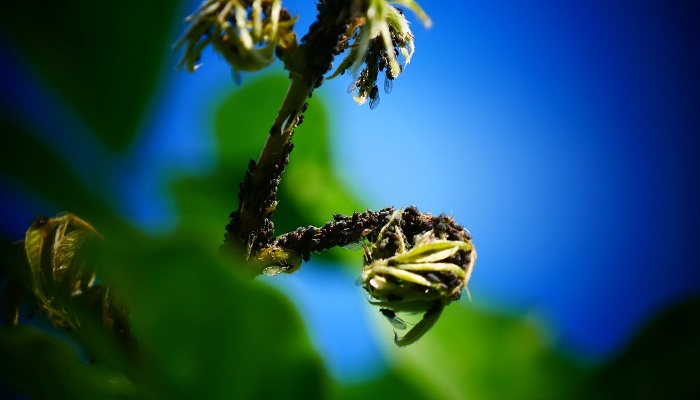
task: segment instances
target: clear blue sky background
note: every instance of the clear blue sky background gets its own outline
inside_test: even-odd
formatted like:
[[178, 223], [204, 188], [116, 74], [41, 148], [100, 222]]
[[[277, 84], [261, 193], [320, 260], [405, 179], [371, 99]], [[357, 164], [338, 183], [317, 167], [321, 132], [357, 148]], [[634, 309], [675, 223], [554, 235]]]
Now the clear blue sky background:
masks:
[[[350, 78], [341, 77], [324, 85], [319, 93], [333, 112], [333, 157], [341, 176], [372, 208], [416, 204], [422, 211], [451, 213], [472, 231], [480, 257], [470, 286], [473, 302], [458, 305], [533, 315], [562, 348], [596, 360], [620, 348], [648, 318], [658, 311], [700, 290], [700, 267], [696, 253], [700, 220], [698, 188], [700, 115], [700, 45], [696, 26], [700, 23], [698, 7], [693, 1], [597, 1], [586, 2], [522, 1], [422, 1], [434, 24], [429, 30], [414, 22], [417, 51], [414, 59], [376, 110], [357, 106], [345, 92]], [[127, 190], [118, 203], [125, 213], [151, 230], [164, 230], [172, 224], [169, 199], [157, 183], [167, 171], [177, 170], [191, 174], [206, 173], [212, 151], [210, 101], [218, 100], [234, 85], [222, 60], [208, 52], [202, 68], [191, 76], [166, 67], [162, 97], [153, 100], [153, 118], [143, 123], [143, 138], [115, 172]], [[378, 349], [362, 294], [352, 283], [356, 277], [311, 264], [295, 275], [275, 282], [295, 295], [320, 349], [328, 354], [329, 365], [341, 378], [356, 377], [381, 367], [374, 355]], [[4, 90], [3, 102], [19, 110], [42, 104], [66, 124], [85, 130], [48, 90], [32, 80], [11, 56], [3, 67], [24, 95], [10, 99]], [[5, 181], [0, 191], [15, 212], [2, 215], [24, 223], [36, 211], [11, 195], [13, 188]], [[296, 31], [304, 33], [314, 14], [311, 1], [285, 1], [284, 5], [301, 16]], [[309, 287], [321, 284], [328, 292], [309, 294]], [[200, 1], [193, 1], [182, 13], [192, 11]]]

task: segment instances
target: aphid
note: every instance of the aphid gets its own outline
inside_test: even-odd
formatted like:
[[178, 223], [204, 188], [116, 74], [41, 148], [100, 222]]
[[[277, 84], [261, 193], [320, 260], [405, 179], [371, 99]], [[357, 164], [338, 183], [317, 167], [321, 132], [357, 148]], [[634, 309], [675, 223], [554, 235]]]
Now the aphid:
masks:
[[420, 213], [417, 207], [413, 206], [410, 206], [405, 209], [405, 211], [409, 214], [415, 216], [419, 216], [420, 214]]
[[372, 88], [369, 95], [370, 99], [369, 104], [370, 109], [374, 109], [378, 106], [380, 102], [380, 98], [378, 92], [378, 88], [375, 84]]
[[389, 78], [388, 73], [386, 77], [385, 75], [384, 84], [384, 90], [386, 94], [390, 94], [393, 88], [393, 78]]
[[234, 83], [236, 86], [240, 86], [242, 83], [242, 77], [240, 72], [233, 68], [231, 70], [231, 78]]
[[403, 330], [407, 329], [407, 323], [400, 318], [396, 316], [396, 314], [393, 310], [386, 308], [380, 308], [381, 313], [391, 324], [395, 329]]
[[347, 89], [347, 92], [348, 94], [352, 94], [355, 90], [357, 88], [360, 86], [359, 80], [356, 80], [351, 82]]

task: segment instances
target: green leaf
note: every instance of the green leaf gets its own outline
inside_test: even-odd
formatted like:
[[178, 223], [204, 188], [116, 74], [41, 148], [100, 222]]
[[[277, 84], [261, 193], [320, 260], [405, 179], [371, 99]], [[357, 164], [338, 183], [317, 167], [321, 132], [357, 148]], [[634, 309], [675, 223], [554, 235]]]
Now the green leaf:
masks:
[[178, 1], [154, 2], [137, 0], [111, 1], [74, 0], [69, 2], [41, 1], [15, 1], [4, 4], [0, 19], [0, 26], [20, 48], [32, 67], [88, 124], [109, 149], [122, 150], [132, 139], [148, 105], [154, 90], [160, 82], [159, 76], [167, 60], [171, 60], [170, 42], [175, 38], [170, 33], [178, 6]]
[[351, 383], [343, 386], [340, 399], [352, 400], [391, 399], [412, 400], [419, 400], [428, 398], [420, 386], [410, 376], [400, 373], [395, 369], [391, 369], [375, 379], [359, 383]]
[[110, 241], [106, 252], [101, 255], [99, 265], [116, 285], [129, 309], [133, 332], [138, 341], [143, 367], [140, 388], [163, 398], [319, 398], [326, 396], [328, 379], [318, 355], [313, 351], [298, 315], [283, 295], [259, 282], [247, 280], [237, 275], [235, 269], [212, 254], [216, 247], [205, 250], [186, 235], [162, 239], [149, 239], [135, 232], [126, 231], [118, 234], [121, 239]]
[[586, 385], [586, 390], [580, 398], [613, 399], [629, 398], [640, 399], [700, 399], [700, 340], [700, 298], [696, 296], [666, 309], [654, 318], [639, 332], [637, 337], [618, 355], [597, 369], [592, 378]]
[[59, 209], [70, 210], [88, 219], [95, 215], [104, 214], [104, 207], [98, 206], [98, 201], [92, 193], [77, 179], [76, 175], [62, 158], [58, 156], [53, 149], [36, 139], [37, 135], [33, 134], [22, 126], [10, 120], [5, 113], [0, 112], [0, 129], [3, 133], [0, 146], [0, 171], [7, 175], [38, 196], [55, 204]]
[[406, 348], [391, 348], [389, 352], [397, 370], [413, 378], [413, 383], [422, 387], [424, 392], [434, 399], [564, 399], [573, 397], [579, 389], [586, 373], [583, 368], [558, 354], [551, 344], [547, 343], [542, 332], [530, 321], [480, 312], [456, 303], [446, 308], [433, 328], [418, 342]]
[[62, 398], [81, 399], [102, 398], [106, 399], [117, 398], [132, 398], [136, 391], [130, 380], [121, 373], [99, 365], [89, 365], [80, 360], [74, 350], [65, 342], [30, 327], [19, 326], [15, 328], [0, 327], [0, 352], [3, 356], [0, 365], [0, 375], [4, 381], [11, 385], [17, 390], [34, 398]]

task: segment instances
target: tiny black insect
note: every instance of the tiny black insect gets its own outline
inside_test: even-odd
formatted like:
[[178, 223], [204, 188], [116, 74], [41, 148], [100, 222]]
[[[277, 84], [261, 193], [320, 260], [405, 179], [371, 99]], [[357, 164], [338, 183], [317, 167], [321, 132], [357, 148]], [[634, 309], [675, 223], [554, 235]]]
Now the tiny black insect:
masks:
[[407, 324], [401, 318], [397, 317], [395, 312], [393, 310], [385, 308], [381, 308], [380, 311], [387, 319], [395, 329], [404, 330], [407, 328]]

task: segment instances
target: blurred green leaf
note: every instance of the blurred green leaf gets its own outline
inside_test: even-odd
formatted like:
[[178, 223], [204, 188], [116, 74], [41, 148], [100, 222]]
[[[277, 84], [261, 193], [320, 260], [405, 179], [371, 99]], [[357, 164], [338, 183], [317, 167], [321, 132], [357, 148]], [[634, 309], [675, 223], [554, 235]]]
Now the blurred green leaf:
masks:
[[175, 38], [169, 36], [179, 2], [129, 0], [114, 2], [81, 0], [66, 2], [44, 1], [18, 1], [6, 2], [0, 15], [0, 25], [19, 46], [31, 65], [88, 124], [109, 149], [116, 150], [123, 149], [133, 138], [155, 89], [160, 82], [158, 75], [162, 70], [166, 60], [170, 59], [170, 43]]
[[5, 382], [11, 383], [14, 388], [34, 398], [106, 399], [115, 398], [131, 398], [137, 392], [129, 379], [119, 372], [97, 365], [88, 365], [79, 359], [74, 349], [64, 342], [30, 327], [20, 326], [15, 328], [0, 327], [0, 352], [3, 356], [0, 365], [0, 374]]
[[186, 234], [165, 239], [149, 239], [135, 232], [123, 232], [118, 235], [123, 240], [111, 241], [99, 264], [119, 289], [130, 311], [132, 330], [138, 341], [143, 367], [142, 383], [153, 396], [165, 398], [324, 398], [328, 391], [328, 379], [319, 356], [313, 351], [297, 314], [283, 295], [262, 283], [246, 280], [236, 274], [236, 269], [216, 257], [211, 245], [206, 251]]
[[583, 368], [558, 354], [534, 323], [525, 319], [489, 314], [459, 305], [453, 305], [446, 308], [437, 324], [416, 344], [403, 349], [391, 348], [390, 355], [397, 369], [411, 378], [414, 384], [420, 385], [431, 399], [562, 399], [573, 398], [587, 373]]
[[385, 373], [378, 377], [372, 380], [360, 383], [353, 383], [346, 385], [342, 388], [341, 398], [347, 400], [395, 399], [408, 400], [420, 400], [428, 398], [422, 390], [421, 386], [409, 375], [400, 373], [395, 369], [390, 369]]
[[119, 343], [100, 326], [98, 315], [80, 304], [68, 308], [79, 316], [82, 325], [72, 333], [93, 364], [81, 362], [73, 349], [60, 340], [24, 327], [17, 329], [0, 328], [0, 377], [24, 393], [43, 398], [111, 398], [115, 397], [184, 398], [293, 398], [315, 399], [327, 398], [330, 392], [330, 382], [319, 356], [313, 351], [299, 317], [285, 297], [267, 285], [240, 277], [232, 267], [215, 256], [216, 246], [203, 246], [187, 232], [168, 238], [150, 238], [131, 228], [119, 224], [106, 226], [102, 233], [109, 239], [91, 253], [103, 280], [115, 283], [130, 312], [130, 319], [139, 350], [137, 361], [129, 361], [120, 351]]

